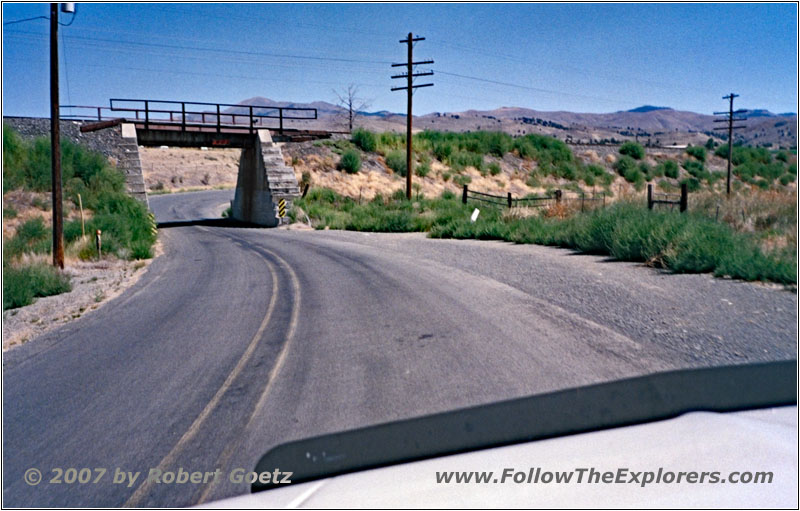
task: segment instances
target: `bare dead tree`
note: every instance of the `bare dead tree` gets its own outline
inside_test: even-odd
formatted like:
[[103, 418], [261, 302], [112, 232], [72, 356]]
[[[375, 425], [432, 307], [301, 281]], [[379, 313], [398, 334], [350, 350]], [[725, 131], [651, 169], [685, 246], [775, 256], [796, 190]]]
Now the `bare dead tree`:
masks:
[[344, 113], [347, 117], [349, 131], [352, 132], [355, 119], [359, 112], [370, 107], [370, 102], [358, 96], [359, 90], [355, 84], [349, 84], [346, 89], [341, 91], [333, 90], [334, 94], [337, 96], [338, 100], [337, 104], [346, 110]]

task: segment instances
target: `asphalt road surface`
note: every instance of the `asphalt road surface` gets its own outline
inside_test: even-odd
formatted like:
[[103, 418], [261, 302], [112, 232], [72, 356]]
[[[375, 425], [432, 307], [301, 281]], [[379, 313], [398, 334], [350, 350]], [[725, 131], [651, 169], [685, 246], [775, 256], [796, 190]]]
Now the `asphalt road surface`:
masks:
[[[421, 235], [235, 228], [201, 222], [170, 225], [159, 230], [165, 251], [137, 284], [99, 310], [3, 355], [3, 506], [184, 506], [248, 492], [249, 486], [224, 479], [216, 484], [146, 484], [148, 470], [177, 471], [252, 470], [262, 453], [282, 442], [361, 426], [667, 369], [795, 358], [797, 295], [777, 288], [695, 275], [671, 275], [649, 268], [551, 248], [479, 241], [430, 240]], [[229, 190], [151, 197], [151, 205], [160, 222], [217, 218], [232, 194]], [[51, 483], [57, 468], [93, 469], [90, 483]], [[142, 473], [134, 482], [113, 483], [117, 471]], [[39, 485], [26, 484], [25, 473], [32, 467], [44, 474]]]

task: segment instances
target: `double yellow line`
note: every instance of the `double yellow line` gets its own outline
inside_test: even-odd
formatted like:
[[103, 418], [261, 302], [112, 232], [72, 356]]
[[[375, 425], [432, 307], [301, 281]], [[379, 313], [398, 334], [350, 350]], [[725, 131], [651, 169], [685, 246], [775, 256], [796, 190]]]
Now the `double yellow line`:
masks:
[[[183, 449], [198, 433], [203, 423], [210, 415], [241, 372], [251, 357], [271, 319], [278, 297], [278, 276], [272, 263], [265, 259], [273, 282], [271, 297], [267, 310], [258, 329], [234, 368], [219, 389], [175, 445], [156, 467], [163, 472], [172, 464]], [[300, 285], [296, 273], [285, 260], [270, 250], [260, 247], [278, 261], [287, 271], [291, 280], [294, 297], [290, 322], [284, 345], [269, 375], [267, 383], [245, 427], [246, 431], [263, 406], [276, 378], [284, 363], [298, 324], [300, 301]], [[136, 507], [148, 493], [154, 483], [145, 480], [125, 503], [123, 507]], [[217, 462], [227, 464], [239, 443], [239, 440], [235, 440], [227, 445]], [[198, 502], [206, 498], [215, 485], [210, 484], [201, 495]]]

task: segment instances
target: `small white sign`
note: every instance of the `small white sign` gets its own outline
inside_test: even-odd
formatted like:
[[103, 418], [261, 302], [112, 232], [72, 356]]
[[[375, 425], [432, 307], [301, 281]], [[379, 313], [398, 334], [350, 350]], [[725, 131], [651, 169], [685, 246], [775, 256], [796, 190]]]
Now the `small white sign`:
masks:
[[479, 209], [475, 208], [471, 216], [471, 222], [475, 222], [476, 221], [478, 217], [480, 212]]

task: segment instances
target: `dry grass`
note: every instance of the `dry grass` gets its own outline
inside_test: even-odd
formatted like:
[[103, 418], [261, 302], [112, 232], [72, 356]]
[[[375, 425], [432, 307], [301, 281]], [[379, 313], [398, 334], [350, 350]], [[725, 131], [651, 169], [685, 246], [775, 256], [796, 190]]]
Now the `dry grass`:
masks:
[[790, 189], [783, 191], [752, 189], [747, 188], [734, 193], [729, 200], [723, 195], [706, 191], [690, 194], [689, 210], [702, 212], [707, 216], [726, 223], [739, 232], [757, 233], [762, 235], [764, 249], [775, 249], [796, 246], [797, 214], [797, 189]]

